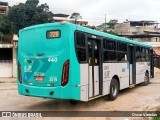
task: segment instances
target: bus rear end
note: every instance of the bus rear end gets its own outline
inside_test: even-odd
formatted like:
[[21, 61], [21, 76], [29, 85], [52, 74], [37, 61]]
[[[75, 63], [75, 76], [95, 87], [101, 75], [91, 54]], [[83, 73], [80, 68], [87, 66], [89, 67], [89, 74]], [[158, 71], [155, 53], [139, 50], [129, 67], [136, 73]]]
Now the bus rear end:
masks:
[[74, 87], [70, 79], [71, 79], [69, 74], [70, 74], [71, 69], [70, 68], [70, 49], [69, 38], [70, 40], [69, 31], [69, 27], [66, 25], [58, 23], [51, 23], [49, 24], [37, 25], [20, 30], [19, 34], [18, 53], [17, 67], [18, 71], [18, 90], [19, 94], [24, 95], [31, 96], [35, 96], [47, 98], [53, 98], [72, 99], [79, 100], [79, 95], [73, 94], [72, 95], [70, 91], [79, 92], [79, 89]]

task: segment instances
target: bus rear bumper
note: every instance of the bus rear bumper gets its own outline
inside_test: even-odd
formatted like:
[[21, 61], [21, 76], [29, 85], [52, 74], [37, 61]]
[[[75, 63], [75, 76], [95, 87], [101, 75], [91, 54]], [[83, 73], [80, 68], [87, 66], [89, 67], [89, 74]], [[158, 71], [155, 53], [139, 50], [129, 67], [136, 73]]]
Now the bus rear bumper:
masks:
[[80, 98], [78, 94], [79, 93], [79, 89], [76, 88], [72, 86], [68, 86], [64, 87], [60, 86], [54, 87], [44, 87], [32, 86], [18, 83], [18, 93], [22, 95], [31, 96], [46, 98], [64, 99], [67, 99], [80, 100]]
[[18, 93], [22, 95], [31, 96], [41, 97], [48, 98], [60, 98], [60, 93], [59, 95], [60, 92], [59, 87], [45, 87], [31, 86], [23, 84], [19, 84], [18, 87]]

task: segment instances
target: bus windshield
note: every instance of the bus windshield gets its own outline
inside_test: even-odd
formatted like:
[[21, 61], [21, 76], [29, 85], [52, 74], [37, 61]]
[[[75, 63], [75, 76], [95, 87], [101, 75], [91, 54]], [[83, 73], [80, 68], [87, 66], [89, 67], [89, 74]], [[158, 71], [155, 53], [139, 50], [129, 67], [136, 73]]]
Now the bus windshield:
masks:
[[[37, 28], [33, 29], [24, 31], [26, 30], [24, 30], [21, 34], [21, 39], [23, 39], [21, 42], [20, 40], [21, 44], [21, 48], [23, 52], [28, 53], [49, 53], [53, 52], [52, 53], [56, 51], [56, 52], [61, 50], [63, 49], [65, 45], [64, 43], [65, 43], [62, 39], [61, 35], [59, 34], [62, 34], [60, 30], [56, 31], [58, 30], [51, 30], [46, 28], [40, 28], [36, 29]], [[53, 32], [55, 31], [55, 33]], [[48, 35], [49, 34], [51, 35]]]

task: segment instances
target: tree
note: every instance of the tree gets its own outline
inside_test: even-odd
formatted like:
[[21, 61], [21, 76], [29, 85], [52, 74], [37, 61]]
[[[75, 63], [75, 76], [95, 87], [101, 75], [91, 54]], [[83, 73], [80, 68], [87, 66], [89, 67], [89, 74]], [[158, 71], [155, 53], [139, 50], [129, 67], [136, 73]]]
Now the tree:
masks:
[[114, 28], [115, 24], [118, 23], [118, 20], [114, 19], [111, 19], [107, 24], [111, 27], [109, 28]]
[[103, 30], [103, 32], [114, 35], [118, 35], [115, 31], [111, 30], [107, 31], [108, 30]]
[[74, 19], [75, 21], [75, 25], [78, 19], [82, 19], [82, 15], [81, 17], [80, 13], [74, 12], [74, 14], [73, 12], [70, 18], [70, 19]]
[[28, 26], [39, 24], [43, 23], [52, 22], [53, 17], [53, 13], [50, 11], [49, 10], [49, 6], [47, 4], [43, 4], [39, 5], [39, 0], [28, 0], [24, 3], [21, 3], [17, 5], [14, 5], [9, 11], [8, 16], [11, 22], [11, 31], [12, 33], [16, 33], [21, 29]]
[[16, 5], [10, 8], [8, 15], [9, 18], [11, 22], [11, 32], [13, 33], [17, 33], [19, 29], [23, 28], [24, 24], [25, 9], [25, 4], [23, 3], [18, 4], [20, 5]]
[[11, 27], [10, 21], [7, 15], [6, 15], [0, 18], [0, 33], [4, 35], [5, 34], [6, 34], [10, 33], [10, 29]]

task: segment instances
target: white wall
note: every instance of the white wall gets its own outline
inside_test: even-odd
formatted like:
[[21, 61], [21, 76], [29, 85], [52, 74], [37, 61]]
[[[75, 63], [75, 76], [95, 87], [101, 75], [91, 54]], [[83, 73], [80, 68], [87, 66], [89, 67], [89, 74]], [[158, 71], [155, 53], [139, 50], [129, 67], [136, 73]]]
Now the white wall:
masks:
[[12, 77], [12, 62], [10, 63], [1, 62], [0, 65], [0, 77]]

